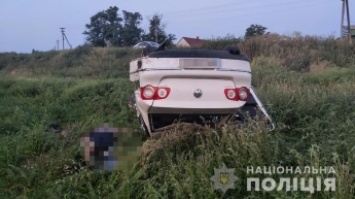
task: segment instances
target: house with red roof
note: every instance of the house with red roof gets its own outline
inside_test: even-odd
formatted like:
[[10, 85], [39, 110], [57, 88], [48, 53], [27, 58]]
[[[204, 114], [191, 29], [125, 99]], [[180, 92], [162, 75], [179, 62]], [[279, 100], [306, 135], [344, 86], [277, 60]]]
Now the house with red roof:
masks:
[[198, 47], [202, 45], [204, 41], [205, 40], [203, 40], [198, 37], [194, 38], [186, 37], [182, 37], [176, 45], [178, 47]]

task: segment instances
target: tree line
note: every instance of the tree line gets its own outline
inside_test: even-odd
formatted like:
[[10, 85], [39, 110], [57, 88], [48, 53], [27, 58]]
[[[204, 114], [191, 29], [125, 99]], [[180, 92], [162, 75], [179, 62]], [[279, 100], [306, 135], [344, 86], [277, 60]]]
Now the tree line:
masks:
[[168, 45], [172, 43], [177, 37], [173, 34], [167, 34], [165, 31], [165, 26], [162, 22], [162, 16], [157, 14], [153, 15], [149, 20], [149, 29], [146, 33], [140, 26], [143, 19], [141, 14], [138, 12], [130, 12], [122, 9], [122, 17], [119, 13], [119, 8], [116, 6], [111, 6], [106, 10], [104, 10], [92, 16], [89, 24], [86, 24], [86, 29], [83, 33], [86, 37], [86, 41], [90, 43], [95, 46], [111, 46], [126, 47], [134, 45], [140, 41], [144, 40], [153, 41], [160, 43], [167, 39], [168, 39]]
[[[140, 26], [143, 19], [141, 14], [138, 12], [130, 12], [122, 9], [122, 17], [119, 13], [119, 8], [116, 6], [111, 6], [106, 10], [104, 10], [92, 16], [89, 24], [86, 24], [86, 29], [83, 33], [86, 37], [86, 41], [90, 43], [94, 46], [102, 46], [100, 47], [108, 46], [127, 47], [132, 46], [143, 40], [149, 41], [153, 41], [160, 43], [168, 39], [167, 44], [171, 45], [176, 38], [175, 34], [169, 34], [165, 32], [165, 26], [162, 22], [162, 15], [154, 14], [149, 20], [149, 28], [146, 33]], [[254, 36], [264, 34], [267, 28], [257, 24], [253, 24], [245, 30], [244, 40]]]

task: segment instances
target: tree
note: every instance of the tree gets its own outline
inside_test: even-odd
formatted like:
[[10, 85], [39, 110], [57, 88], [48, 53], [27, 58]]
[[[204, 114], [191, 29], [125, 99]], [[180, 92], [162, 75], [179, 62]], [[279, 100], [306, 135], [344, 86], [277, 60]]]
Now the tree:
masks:
[[148, 33], [143, 35], [143, 40], [154, 41], [158, 43], [161, 43], [167, 39], [168, 39], [167, 44], [167, 45], [171, 45], [176, 38], [177, 37], [173, 34], [166, 34], [165, 30], [164, 30], [166, 26], [161, 23], [162, 19], [162, 16], [157, 14], [155, 14], [149, 21], [150, 24]]
[[253, 36], [259, 35], [263, 35], [265, 32], [265, 31], [267, 28], [260, 25], [254, 24], [251, 25], [251, 26], [246, 29], [245, 38], [245, 39], [249, 38]]
[[87, 35], [87, 36], [86, 40], [93, 44], [95, 46], [106, 46], [108, 42], [114, 45], [120, 45], [120, 34], [119, 34], [122, 28], [122, 23], [121, 25], [122, 19], [118, 13], [119, 8], [115, 6], [114, 7], [110, 6], [108, 9], [103, 11], [99, 12], [93, 16], [91, 18], [90, 24], [86, 24], [86, 28], [89, 30], [83, 32], [83, 34]]
[[121, 42], [122, 46], [131, 46], [137, 43], [141, 40], [143, 32], [143, 28], [142, 30], [139, 26], [142, 20], [142, 17], [140, 13], [136, 12], [134, 13], [123, 10], [123, 13], [124, 25], [120, 33], [121, 38]]

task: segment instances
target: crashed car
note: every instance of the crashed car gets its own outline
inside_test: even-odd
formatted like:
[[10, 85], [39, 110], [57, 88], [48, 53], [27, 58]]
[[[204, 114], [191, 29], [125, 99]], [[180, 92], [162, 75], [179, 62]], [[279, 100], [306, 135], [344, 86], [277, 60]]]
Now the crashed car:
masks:
[[182, 49], [176, 49], [166, 50], [163, 44], [155, 49], [150, 49], [150, 52], [145, 52], [138, 58], [130, 62], [130, 81], [135, 85], [134, 98], [134, 104], [142, 129], [142, 134], [144, 138], [157, 136], [162, 130], [177, 122], [192, 123], [203, 125], [207, 123], [220, 125], [230, 121], [243, 121], [246, 112], [250, 118], [260, 114], [267, 119], [273, 130], [274, 124], [258, 98], [251, 85], [251, 68], [247, 56], [241, 54], [237, 48], [231, 48], [224, 50]]

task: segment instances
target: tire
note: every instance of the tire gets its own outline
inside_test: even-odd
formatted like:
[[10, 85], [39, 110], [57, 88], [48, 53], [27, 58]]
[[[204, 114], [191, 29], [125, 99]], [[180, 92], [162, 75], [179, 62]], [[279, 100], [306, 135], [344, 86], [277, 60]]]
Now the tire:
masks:
[[142, 141], [145, 141], [150, 137], [149, 134], [146, 124], [145, 124], [143, 119], [142, 116], [139, 116], [140, 129], [140, 133], [142, 138]]
[[272, 125], [272, 124], [263, 113], [257, 106], [245, 106], [237, 113], [238, 117], [234, 117], [233, 122], [235, 122], [239, 124], [241, 124], [241, 126], [245, 126], [247, 125], [249, 120], [254, 120], [259, 122], [261, 121], [265, 121], [265, 125], [268, 126]]

